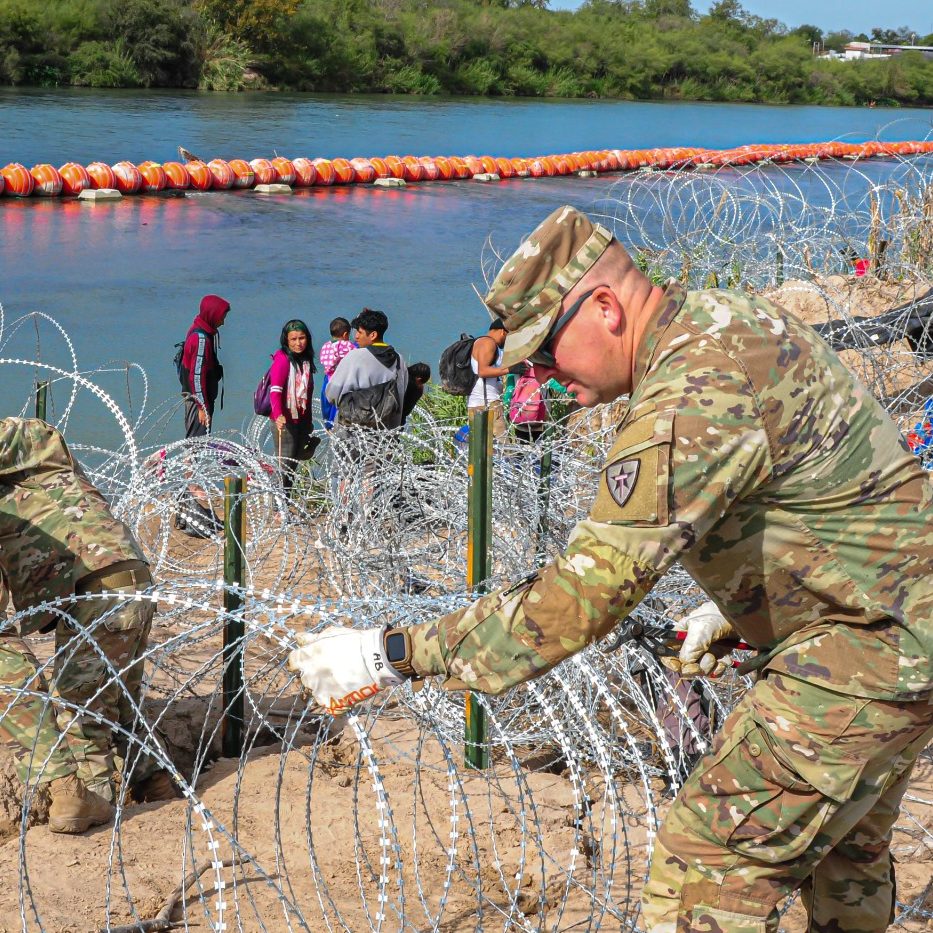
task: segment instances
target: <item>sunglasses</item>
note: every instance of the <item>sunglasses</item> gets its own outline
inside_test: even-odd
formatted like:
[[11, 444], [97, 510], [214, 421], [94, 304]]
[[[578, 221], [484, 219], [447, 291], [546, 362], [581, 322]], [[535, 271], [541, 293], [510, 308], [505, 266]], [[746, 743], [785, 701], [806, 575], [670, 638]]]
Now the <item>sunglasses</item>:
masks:
[[598, 286], [586, 292], [572, 304], [570, 308], [559, 316], [549, 331], [543, 343], [527, 359], [531, 364], [548, 368], [556, 368], [556, 362], [552, 348], [553, 341], [561, 330], [574, 316], [586, 300], [601, 286]]

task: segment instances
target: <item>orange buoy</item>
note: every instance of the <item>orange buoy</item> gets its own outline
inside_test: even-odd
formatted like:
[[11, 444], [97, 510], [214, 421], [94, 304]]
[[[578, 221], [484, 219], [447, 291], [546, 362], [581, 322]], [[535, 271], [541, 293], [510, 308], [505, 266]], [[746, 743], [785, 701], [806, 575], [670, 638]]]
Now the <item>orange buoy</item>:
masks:
[[528, 169], [532, 177], [544, 177], [546, 172], [543, 160], [540, 158], [527, 159]]
[[216, 158], [207, 163], [207, 166], [210, 171], [213, 178], [213, 188], [217, 190], [225, 190], [232, 187], [235, 179], [234, 172], [227, 161]]
[[475, 175], [486, 171], [480, 158], [474, 155], [467, 155], [462, 159], [467, 167], [471, 177]]
[[16, 197], [27, 197], [32, 194], [35, 186], [35, 180], [30, 172], [22, 165], [18, 163], [11, 163], [0, 170], [0, 175], [4, 177], [6, 194]]
[[497, 174], [497, 166], [495, 158], [487, 155], [478, 158], [481, 166], [481, 172], [486, 173]]
[[435, 181], [439, 176], [439, 170], [433, 158], [426, 156], [418, 157], [418, 161], [421, 165], [422, 169], [422, 179], [426, 181]]
[[400, 157], [393, 155], [388, 155], [383, 159], [389, 172], [389, 177], [404, 179], [404, 165]]
[[471, 178], [473, 174], [464, 159], [458, 156], [452, 156], [448, 158], [453, 172], [453, 176], [458, 179], [466, 179]]
[[352, 167], [356, 182], [365, 184], [373, 182], [376, 177], [376, 171], [369, 159], [357, 157], [350, 160], [350, 166]]
[[299, 157], [292, 160], [292, 164], [295, 174], [295, 181], [294, 183], [296, 187], [306, 187], [313, 186], [317, 179], [317, 171], [313, 163], [310, 159], [303, 157]]
[[558, 175], [564, 175], [571, 174], [574, 170], [573, 165], [567, 155], [560, 154], [554, 157], [553, 159]]
[[62, 193], [66, 195], [74, 196], [79, 194], [83, 190], [90, 188], [91, 181], [87, 171], [83, 166], [77, 163], [70, 162], [60, 166], [59, 173], [62, 179]]
[[509, 159], [502, 157], [495, 158], [496, 172], [501, 178], [509, 178], [514, 176], [514, 170]]
[[116, 188], [123, 194], [132, 194], [138, 191], [142, 185], [142, 177], [136, 165], [129, 161], [125, 160], [117, 163], [112, 166], [115, 178]]
[[2, 174], [0, 174], [0, 195], [2, 195], [5, 189], [6, 183], [4, 178]]
[[526, 175], [530, 174], [528, 167], [528, 160], [520, 157], [514, 157], [509, 159], [514, 175]]
[[199, 160], [192, 160], [185, 164], [189, 177], [190, 183], [190, 187], [196, 190], [205, 191], [210, 190], [213, 184], [213, 175], [207, 164]]
[[57, 169], [49, 164], [38, 164], [29, 171], [35, 181], [34, 194], [41, 196], [52, 197], [60, 195], [62, 188], [62, 179]]
[[454, 176], [454, 170], [449, 159], [443, 156], [433, 157], [433, 159], [438, 171], [438, 177], [442, 180], [451, 180]]
[[407, 182], [416, 182], [421, 181], [423, 177], [424, 169], [420, 161], [414, 156], [409, 155], [402, 158], [402, 162], [404, 170], [403, 178]]
[[355, 172], [348, 159], [342, 158], [337, 158], [332, 160], [332, 164], [334, 171], [336, 184], [351, 184], [355, 179]]
[[262, 158], [250, 160], [249, 164], [254, 172], [255, 184], [269, 184], [275, 182], [276, 178], [276, 171], [270, 160]]
[[116, 179], [112, 168], [105, 163], [99, 162], [92, 162], [86, 167], [91, 183], [91, 189], [116, 189]]
[[272, 165], [276, 173], [275, 182], [283, 184], [292, 185], [295, 183], [296, 175], [293, 163], [289, 159], [277, 156], [271, 160]]
[[369, 160], [375, 172], [376, 178], [387, 178], [391, 175], [385, 159], [378, 157], [371, 157]]
[[184, 164], [174, 161], [163, 163], [163, 169], [166, 175], [167, 187], [176, 190], [186, 190], [191, 186], [191, 182], [189, 172]]
[[240, 159], [233, 159], [227, 162], [234, 176], [233, 185], [234, 188], [252, 188], [255, 182], [255, 173], [253, 169], [247, 161]]
[[168, 178], [162, 165], [158, 163], [150, 161], [146, 161], [137, 166], [142, 178], [141, 190], [145, 192], [155, 192], [163, 190], [168, 186]]
[[312, 161], [317, 174], [315, 185], [320, 186], [330, 186], [334, 184], [335, 178], [335, 172], [331, 160], [324, 158], [317, 158]]

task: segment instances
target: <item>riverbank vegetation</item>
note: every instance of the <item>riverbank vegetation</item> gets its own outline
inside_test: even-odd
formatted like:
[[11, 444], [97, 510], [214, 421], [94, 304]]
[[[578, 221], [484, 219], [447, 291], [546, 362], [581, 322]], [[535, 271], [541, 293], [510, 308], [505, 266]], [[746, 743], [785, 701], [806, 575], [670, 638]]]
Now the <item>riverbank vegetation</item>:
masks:
[[[737, 0], [717, 0], [707, 12], [697, 12], [688, 0], [588, 0], [575, 12], [549, 10], [543, 0], [180, 0], [0, 0], [0, 83], [108, 87], [199, 87], [206, 90], [287, 89], [310, 91], [660, 99], [859, 105], [871, 103], [933, 106], [933, 61], [911, 51], [886, 60], [842, 61], [814, 57], [814, 43], [837, 49], [854, 36], [845, 32], [828, 35], [809, 25], [793, 28], [746, 13]], [[879, 29], [871, 39], [911, 41], [910, 30]], [[933, 44], [933, 36], [916, 35], [915, 44]]]

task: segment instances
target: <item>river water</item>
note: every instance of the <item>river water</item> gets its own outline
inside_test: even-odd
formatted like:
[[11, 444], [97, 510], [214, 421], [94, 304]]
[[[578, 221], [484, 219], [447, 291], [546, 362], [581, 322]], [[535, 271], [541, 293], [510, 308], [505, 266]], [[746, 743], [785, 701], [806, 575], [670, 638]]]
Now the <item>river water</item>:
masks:
[[[290, 196], [265, 198], [246, 193], [194, 193], [183, 199], [129, 198], [115, 205], [91, 205], [65, 200], [0, 200], [0, 298], [6, 318], [0, 356], [42, 360], [69, 369], [67, 343], [45, 322], [11, 333], [12, 320], [38, 310], [57, 320], [70, 337], [82, 371], [110, 370], [94, 377], [135, 419], [148, 390], [148, 411], [177, 396], [172, 345], [182, 339], [203, 293], [216, 292], [231, 300], [232, 310], [222, 334], [227, 402], [216, 429], [239, 427], [250, 414], [250, 397], [287, 318], [303, 317], [320, 344], [334, 315], [353, 316], [365, 304], [385, 311], [391, 320], [388, 337], [410, 361], [423, 359], [435, 367], [441, 349], [463, 330], [484, 330], [488, 319], [469, 285], [483, 286], [481, 261], [487, 236], [505, 253], [552, 208], [568, 202], [584, 208], [604, 207], [619, 176], [506, 181], [490, 186], [470, 181], [427, 184], [394, 191], [359, 187], [304, 190]], [[743, 143], [925, 138], [931, 129], [931, 111], [583, 101], [520, 101], [273, 94], [221, 95], [175, 92], [27, 91], [0, 89], [0, 162], [168, 161], [180, 144], [206, 158], [411, 154], [535, 155], [584, 149], [695, 145], [723, 148]], [[86, 443], [113, 444], [117, 439], [113, 418], [89, 395], [80, 399], [68, 429]], [[31, 367], [0, 365], [2, 412], [19, 412], [36, 377]], [[182, 434], [178, 412], [152, 435], [151, 442]], [[60, 385], [53, 388], [53, 413], [61, 411], [67, 393]], [[148, 375], [148, 385], [125, 361], [140, 363]], [[878, 161], [869, 170], [883, 179], [887, 163]]]

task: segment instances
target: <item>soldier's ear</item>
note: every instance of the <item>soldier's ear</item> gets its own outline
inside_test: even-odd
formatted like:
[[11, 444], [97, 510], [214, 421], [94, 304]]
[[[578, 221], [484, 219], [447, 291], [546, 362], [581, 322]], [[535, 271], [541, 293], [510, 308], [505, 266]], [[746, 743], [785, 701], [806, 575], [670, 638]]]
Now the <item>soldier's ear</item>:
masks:
[[602, 286], [594, 292], [593, 297], [599, 316], [610, 333], [617, 335], [621, 334], [625, 325], [625, 316], [620, 301], [612, 289], [607, 286]]

